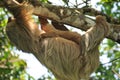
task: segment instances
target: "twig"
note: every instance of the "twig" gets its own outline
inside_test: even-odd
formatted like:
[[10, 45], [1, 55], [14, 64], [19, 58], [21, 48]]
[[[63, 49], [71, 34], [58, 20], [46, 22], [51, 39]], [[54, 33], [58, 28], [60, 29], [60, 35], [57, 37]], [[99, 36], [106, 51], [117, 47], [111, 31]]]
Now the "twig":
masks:
[[119, 59], [120, 59], [120, 57], [116, 58], [106, 63], [101, 64], [103, 65], [108, 64], [113, 62]]
[[15, 0], [12, 0], [15, 4], [20, 5], [20, 3]]
[[113, 68], [112, 71], [114, 73], [120, 78], [120, 74], [118, 74]]

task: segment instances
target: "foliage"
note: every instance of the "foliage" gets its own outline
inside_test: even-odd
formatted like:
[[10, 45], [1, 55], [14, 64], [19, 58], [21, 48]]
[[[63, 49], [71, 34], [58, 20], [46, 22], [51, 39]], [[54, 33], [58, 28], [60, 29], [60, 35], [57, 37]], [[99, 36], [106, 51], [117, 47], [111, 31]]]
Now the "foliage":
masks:
[[112, 70], [114, 70], [118, 72], [120, 68], [120, 62], [119, 64], [120, 59], [119, 55], [120, 57], [120, 52], [119, 51], [120, 45], [110, 40], [107, 40], [101, 44], [100, 49], [101, 55], [100, 53], [101, 56], [106, 55], [108, 61], [106, 62], [105, 60], [107, 59], [103, 59], [103, 61], [101, 61], [101, 63], [99, 67], [95, 73], [94, 79], [95, 77], [95, 79], [104, 80], [120, 80], [117, 78], [119, 77], [115, 75], [115, 72], [114, 74]]
[[44, 75], [37, 80], [47, 80], [45, 79], [50, 80], [56, 80], [52, 73], [48, 70], [48, 72], [49, 74], [45, 76], [46, 75]]
[[[115, 70], [118, 74], [119, 73], [120, 65], [120, 49], [119, 51], [120, 45], [110, 40], [105, 40], [107, 41], [103, 43], [100, 48], [101, 52], [101, 56], [104, 55], [106, 55], [109, 60], [109, 62], [107, 63], [101, 63], [100, 67], [98, 69], [95, 74], [97, 75], [93, 76], [96, 78], [94, 79], [107, 80], [120, 80], [119, 77], [111, 70]], [[120, 18], [120, 8], [119, 4], [120, 4], [119, 2], [117, 2], [110, 0], [102, 0], [97, 4], [103, 6], [101, 7], [101, 11], [108, 15], [109, 16], [110, 16], [119, 20]], [[104, 60], [103, 62], [105, 62]]]
[[[120, 20], [120, 2], [117, 2], [117, 0], [116, 1], [110, 0], [102, 0], [98, 3], [96, 4], [103, 6], [100, 8], [102, 9], [100, 10], [109, 16], [119, 19], [117, 20]], [[118, 1], [119, 1], [120, 0], [118, 0]], [[119, 22], [120, 22], [120, 21], [119, 21]]]
[[49, 1], [47, 0], [39, 0], [42, 2], [47, 3]]
[[8, 15], [7, 17], [8, 12], [3, 8], [0, 8], [0, 80], [26, 80], [28, 76], [28, 79], [33, 79], [32, 77], [27, 74], [25, 70], [27, 65], [26, 62], [20, 59], [18, 58], [20, 57], [13, 52], [13, 47], [7, 37], [5, 31], [5, 27], [7, 23], [7, 21]]
[[[12, 45], [7, 38], [5, 31], [5, 27], [7, 23], [8, 13], [6, 10], [7, 9], [0, 8], [0, 80], [34, 80], [25, 70], [27, 66], [26, 62], [18, 58], [20, 57], [14, 53], [13, 50], [14, 50]], [[100, 67], [97, 70], [92, 76], [95, 80], [120, 80], [118, 77], [112, 70], [115, 70], [118, 74], [120, 71], [120, 53], [120, 45], [110, 40], [104, 40], [102, 44], [100, 46], [100, 52], [101, 52], [100, 56], [105, 56], [106, 56], [108, 61], [106, 64], [105, 57], [103, 57], [105, 60], [101, 61]], [[101, 11], [103, 12], [109, 16], [116, 18], [120, 20], [120, 2], [116, 2], [112, 0], [101, 0], [97, 5], [101, 6]], [[55, 80], [55, 79], [51, 73], [49, 72], [51, 74], [46, 75], [48, 76], [43, 75], [39, 80]], [[70, 0], [61, 0], [65, 5], [69, 7]], [[47, 2], [49, 2], [49, 0], [39, 0], [46, 3]], [[81, 0], [84, 2], [88, 1], [90, 0]], [[81, 4], [80, 3], [76, 3], [76, 5], [76, 6], [80, 6], [77, 4]], [[76, 2], [77, 2], [77, 0], [75, 0]], [[118, 0], [117, 0], [115, 1], [120, 1]]]

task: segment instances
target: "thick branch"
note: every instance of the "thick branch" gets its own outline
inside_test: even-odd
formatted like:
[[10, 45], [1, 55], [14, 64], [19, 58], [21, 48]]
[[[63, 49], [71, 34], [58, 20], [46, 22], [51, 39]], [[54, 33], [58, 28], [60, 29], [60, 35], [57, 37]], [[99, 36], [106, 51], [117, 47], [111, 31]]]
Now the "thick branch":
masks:
[[[72, 26], [86, 31], [86, 30], [95, 24], [94, 20], [91, 19], [85, 16], [84, 16], [86, 11], [88, 10], [86, 9], [79, 8], [81, 9], [75, 8], [70, 8], [66, 7], [58, 6], [47, 4], [42, 3], [38, 4], [38, 1], [36, 5], [37, 5], [36, 7], [35, 4], [33, 5], [35, 6], [34, 9], [34, 14], [38, 16], [44, 17], [52, 20], [55, 21], [65, 24], [71, 25]], [[120, 26], [119, 24], [115, 24], [109, 23], [111, 27], [111, 34], [106, 38], [108, 38], [119, 43], [120, 43]], [[10, 1], [14, 1], [12, 0], [5, 0], [6, 2], [9, 1], [9, 5], [10, 5]], [[93, 9], [94, 10], [90, 12], [93, 12], [96, 16], [96, 11]], [[13, 5], [13, 2], [12, 3]], [[100, 12], [99, 13], [100, 15]]]
[[[52, 5], [44, 4], [43, 6], [35, 7], [34, 15], [35, 14], [41, 16], [46, 17], [52, 20], [56, 20], [55, 21], [70, 25], [72, 26], [86, 31], [86, 30], [95, 24], [95, 22], [91, 19], [85, 16], [84, 15], [84, 14], [86, 10], [87, 9], [82, 8], [84, 9], [80, 9], [70, 8], [64, 7]], [[106, 38], [108, 38], [119, 43], [120, 43], [120, 26], [119, 24], [115, 24], [109, 23], [111, 27], [111, 32], [109, 36]], [[95, 13], [93, 14], [95, 15], [99, 14], [100, 16], [100, 14], [105, 16], [108, 18], [106, 19], [110, 21], [107, 22], [110, 22], [115, 19], [113, 19], [106, 15], [101, 13], [101, 12], [98, 11], [98, 12], [94, 9], [93, 8], [91, 12]], [[110, 19], [112, 20], [109, 20]]]
[[83, 14], [90, 15], [90, 16], [94, 16], [101, 15], [106, 17], [106, 19], [109, 23], [120, 24], [120, 20], [119, 19], [115, 19], [99, 11], [94, 9], [95, 8], [82, 8], [83, 12]]

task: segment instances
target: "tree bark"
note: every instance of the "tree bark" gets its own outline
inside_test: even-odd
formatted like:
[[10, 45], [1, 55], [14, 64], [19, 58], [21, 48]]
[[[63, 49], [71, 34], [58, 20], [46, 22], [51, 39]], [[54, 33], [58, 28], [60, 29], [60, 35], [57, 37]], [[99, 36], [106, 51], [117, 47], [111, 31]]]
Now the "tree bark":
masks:
[[[50, 20], [59, 22], [60, 23], [69, 25], [85, 31], [95, 24], [95, 20], [90, 18], [90, 17], [85, 16], [87, 15], [91, 16], [101, 15], [105, 16], [107, 18], [107, 22], [108, 21], [111, 28], [110, 36], [109, 34], [107, 37], [107, 38], [119, 43], [120, 43], [120, 24], [117, 23], [117, 20], [114, 19], [94, 9], [90, 8], [71, 8], [60, 6], [53, 5], [39, 2], [36, 0], [29, 0], [31, 1], [35, 1], [33, 2], [35, 3], [31, 2], [34, 6], [34, 13], [32, 14], [39, 16], [50, 19]], [[3, 0], [1, 1], [0, 2], [0, 6], [5, 7], [6, 7], [5, 3], [9, 5], [9, 6], [13, 6], [18, 5], [12, 0]], [[112, 24], [115, 23], [117, 24]]]

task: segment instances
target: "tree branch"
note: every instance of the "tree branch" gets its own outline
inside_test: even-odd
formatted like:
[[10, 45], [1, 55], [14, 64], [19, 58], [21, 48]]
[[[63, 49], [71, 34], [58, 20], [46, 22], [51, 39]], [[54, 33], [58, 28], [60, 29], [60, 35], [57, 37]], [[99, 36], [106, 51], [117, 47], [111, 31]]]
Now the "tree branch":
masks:
[[[47, 18], [53, 21], [56, 21], [63, 24], [67, 24], [74, 27], [78, 28], [85, 31], [89, 28], [95, 24], [94, 20], [91, 19], [85, 16], [85, 14], [88, 14], [88, 10], [89, 12], [90, 8], [86, 9], [88, 8], [84, 9], [86, 8], [71, 8], [60, 6], [59, 6], [48, 4], [43, 3], [39, 2], [39, 4], [37, 0], [35, 1], [34, 2], [34, 13], [35, 15]], [[110, 16], [105, 15], [103, 15], [107, 17], [107, 20], [111, 19], [109, 20], [111, 21], [108, 21], [111, 28], [110, 36], [109, 34], [107, 37], [108, 38], [116, 42], [120, 43], [120, 25], [118, 24], [112, 24], [111, 20], [114, 20], [109, 17]], [[92, 15], [91, 14], [94, 16], [99, 15], [97, 14], [102, 15], [104, 14], [91, 8], [91, 10], [89, 13], [92, 13], [88, 15]], [[11, 6], [13, 5], [14, 2], [13, 1], [13, 0], [5, 0], [3, 1], [5, 2], [9, 5]], [[11, 2], [12, 4], [12, 5], [10, 5], [10, 1], [11, 1], [13, 2]], [[9, 4], [7, 3], [8, 1], [9, 3]]]
[[113, 68], [112, 71], [114, 73], [120, 78], [120, 74], [118, 74]]
[[120, 57], [113, 59], [111, 61], [101, 64], [103, 65], [107, 64], [112, 63], [115, 61], [120, 60]]

